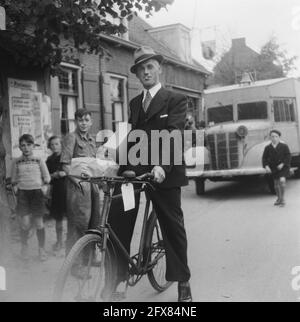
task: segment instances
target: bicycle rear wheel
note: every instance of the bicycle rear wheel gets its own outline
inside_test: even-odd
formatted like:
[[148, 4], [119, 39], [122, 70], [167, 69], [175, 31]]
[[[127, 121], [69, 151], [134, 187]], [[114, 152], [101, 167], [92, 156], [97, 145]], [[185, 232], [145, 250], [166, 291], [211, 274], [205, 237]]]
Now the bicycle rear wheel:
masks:
[[113, 265], [114, 252], [109, 242], [105, 250], [102, 250], [102, 237], [95, 234], [87, 234], [77, 241], [66, 258], [62, 266], [55, 284], [53, 296], [53, 301], [64, 302], [89, 302], [108, 301], [110, 297], [113, 283], [116, 276], [115, 265]]
[[166, 273], [166, 256], [165, 251], [164, 244], [161, 231], [156, 215], [154, 211], [152, 211], [149, 218], [148, 223], [147, 233], [146, 240], [146, 250], [148, 254], [148, 262], [151, 268], [147, 274], [149, 281], [153, 288], [159, 292], [163, 292], [164, 291], [171, 286], [172, 282], [167, 281], [165, 277]]

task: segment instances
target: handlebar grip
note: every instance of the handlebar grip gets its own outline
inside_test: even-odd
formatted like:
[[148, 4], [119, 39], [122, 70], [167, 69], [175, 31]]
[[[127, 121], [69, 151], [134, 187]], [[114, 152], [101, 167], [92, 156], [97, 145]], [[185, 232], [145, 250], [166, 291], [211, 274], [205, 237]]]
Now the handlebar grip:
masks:
[[152, 180], [154, 179], [154, 174], [150, 173], [149, 172], [148, 178]]

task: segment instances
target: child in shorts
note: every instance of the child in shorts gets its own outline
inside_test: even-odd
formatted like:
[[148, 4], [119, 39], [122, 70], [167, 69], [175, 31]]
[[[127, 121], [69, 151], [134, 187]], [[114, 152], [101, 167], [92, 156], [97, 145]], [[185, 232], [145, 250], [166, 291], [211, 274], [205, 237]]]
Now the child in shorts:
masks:
[[47, 258], [45, 250], [45, 230], [43, 221], [43, 217], [45, 213], [44, 196], [43, 197], [42, 186], [45, 184], [49, 184], [51, 179], [45, 162], [40, 158], [33, 155], [34, 143], [34, 138], [29, 134], [24, 134], [19, 139], [19, 147], [22, 152], [22, 156], [14, 160], [12, 167], [12, 174], [11, 176], [12, 184], [17, 186], [18, 190], [17, 197], [17, 214], [20, 218], [21, 224], [21, 233], [20, 231], [22, 245], [21, 252], [21, 256], [23, 260], [29, 260], [28, 247], [28, 237], [31, 226], [31, 221], [33, 220], [35, 224], [39, 248], [39, 259], [44, 262]]
[[53, 247], [53, 251], [60, 251], [63, 246], [63, 218], [65, 214], [66, 210], [66, 192], [65, 181], [66, 173], [62, 169], [62, 164], [60, 163], [61, 151], [62, 147], [60, 138], [56, 136], [52, 136], [48, 141], [48, 147], [53, 153], [48, 157], [46, 162], [51, 178], [52, 192], [51, 196], [50, 215], [55, 219], [56, 223], [56, 236], [57, 240]]
[[271, 143], [265, 147], [263, 155], [263, 166], [267, 171], [272, 173], [274, 181], [275, 190], [277, 195], [277, 199], [274, 204], [276, 206], [283, 207], [286, 205], [285, 198], [285, 192], [286, 180], [289, 175], [290, 171], [291, 161], [291, 154], [288, 145], [280, 141], [281, 136], [281, 132], [277, 130], [273, 129], [270, 134]]

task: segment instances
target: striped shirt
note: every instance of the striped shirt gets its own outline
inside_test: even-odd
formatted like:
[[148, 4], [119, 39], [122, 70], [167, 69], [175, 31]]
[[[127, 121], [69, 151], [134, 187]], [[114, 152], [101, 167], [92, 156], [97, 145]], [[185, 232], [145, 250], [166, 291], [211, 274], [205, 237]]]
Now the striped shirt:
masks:
[[11, 177], [12, 183], [16, 183], [18, 185], [18, 189], [25, 190], [31, 190], [40, 189], [44, 183], [49, 183], [51, 179], [49, 172], [45, 163], [41, 158], [33, 156], [26, 157], [22, 156], [14, 160], [12, 167], [12, 173]]

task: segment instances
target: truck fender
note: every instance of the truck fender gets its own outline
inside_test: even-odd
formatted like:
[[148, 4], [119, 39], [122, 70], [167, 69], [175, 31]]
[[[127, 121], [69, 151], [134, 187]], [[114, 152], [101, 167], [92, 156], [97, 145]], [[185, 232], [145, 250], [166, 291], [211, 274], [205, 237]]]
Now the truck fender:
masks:
[[269, 141], [265, 141], [250, 148], [245, 155], [242, 163], [241, 166], [243, 168], [262, 167], [262, 158], [265, 147], [270, 143]]

